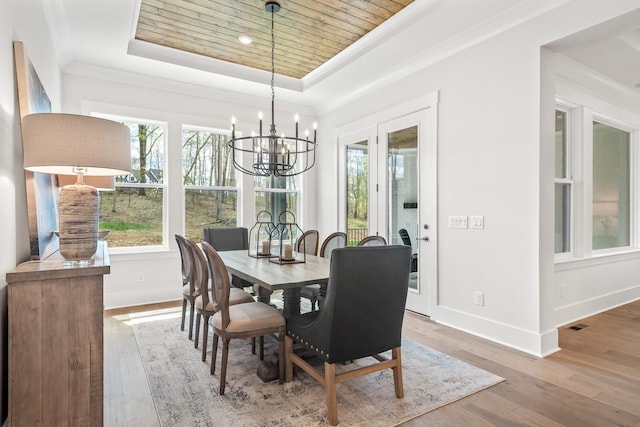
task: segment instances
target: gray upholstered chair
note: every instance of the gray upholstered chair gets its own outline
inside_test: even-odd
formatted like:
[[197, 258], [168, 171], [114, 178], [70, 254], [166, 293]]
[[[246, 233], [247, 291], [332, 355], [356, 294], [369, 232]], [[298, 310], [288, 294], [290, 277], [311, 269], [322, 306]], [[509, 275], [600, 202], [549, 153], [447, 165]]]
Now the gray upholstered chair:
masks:
[[[211, 245], [218, 251], [241, 250], [248, 250], [249, 246], [248, 237], [248, 229], [244, 227], [210, 227], [203, 229], [203, 241], [207, 242]], [[231, 279], [232, 286], [239, 288], [249, 288], [253, 289], [253, 284], [245, 280], [233, 275]]]
[[[325, 387], [329, 423], [334, 426], [338, 423], [336, 388], [337, 383], [389, 368], [393, 370], [396, 397], [403, 397], [401, 362], [401, 332], [408, 289], [411, 248], [400, 245], [340, 248], [332, 250], [330, 273], [326, 298], [321, 310], [307, 313], [287, 319], [286, 356], [286, 381], [292, 380], [294, 364], [300, 367]], [[336, 374], [335, 364], [363, 358], [373, 356], [378, 362], [366, 367]], [[324, 373], [317, 371], [313, 364], [292, 352], [294, 341], [319, 357], [324, 363]], [[380, 354], [391, 349], [391, 360]]]
[[198, 295], [195, 289], [192, 277], [192, 256], [189, 248], [188, 247], [184, 236], [175, 233], [175, 237], [181, 257], [182, 287], [182, 294], [183, 298], [182, 309], [181, 330], [184, 330], [187, 306], [189, 303], [190, 307], [189, 326], [188, 338], [192, 339], [193, 328], [195, 317], [195, 300]]
[[[219, 337], [223, 344], [219, 394], [224, 395], [226, 383], [226, 375], [230, 340], [234, 339], [262, 337], [277, 333], [279, 341], [279, 377], [281, 384], [284, 380], [284, 350], [285, 320], [281, 313], [275, 308], [260, 302], [230, 305], [230, 294], [232, 290], [229, 280], [229, 274], [222, 260], [214, 248], [204, 241], [202, 246], [206, 256], [211, 274], [216, 313], [212, 316], [212, 325], [214, 329], [214, 334], [212, 348], [212, 358], [210, 372], [213, 376], [215, 370]], [[261, 338], [261, 358], [263, 355], [263, 342]]]
[[[400, 230], [399, 228], [399, 235], [404, 245], [407, 246], [412, 247], [412, 245], [410, 237], [407, 230], [405, 228], [401, 228]], [[411, 257], [411, 272], [417, 272], [417, 264], [418, 258], [416, 253], [413, 253]]]
[[382, 236], [376, 235], [372, 235], [364, 238], [359, 242], [357, 246], [382, 246], [387, 245], [386, 239]]
[[[198, 349], [200, 325], [203, 317], [204, 319], [202, 355], [202, 360], [206, 361], [206, 351], [207, 345], [209, 320], [216, 312], [216, 305], [210, 289], [210, 274], [205, 255], [195, 242], [189, 239], [185, 239], [188, 247], [192, 255], [192, 275], [193, 285], [198, 295], [195, 299], [195, 305], [196, 321], [195, 328], [194, 347]], [[232, 305], [246, 303], [251, 303], [255, 301], [251, 295], [243, 290], [234, 287], [227, 302]]]
[[[329, 258], [332, 250], [339, 247], [346, 247], [347, 243], [347, 234], [343, 232], [334, 232], [327, 237], [323, 242], [321, 246], [319, 256]], [[318, 284], [302, 286], [300, 296], [309, 299], [311, 303], [311, 309], [314, 311], [317, 303], [319, 307], [326, 293], [326, 286]]]

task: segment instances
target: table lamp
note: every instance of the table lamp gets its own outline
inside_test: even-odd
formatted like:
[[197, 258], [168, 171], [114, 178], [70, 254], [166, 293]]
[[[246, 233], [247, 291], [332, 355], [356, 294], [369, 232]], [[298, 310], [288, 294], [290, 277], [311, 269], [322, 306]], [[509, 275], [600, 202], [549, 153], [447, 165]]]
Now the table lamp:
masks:
[[59, 203], [59, 226], [60, 252], [65, 260], [85, 262], [91, 260], [97, 249], [99, 217], [99, 199], [96, 187], [84, 183], [84, 176], [109, 177], [130, 174], [130, 133], [128, 127], [113, 121], [89, 116], [55, 113], [39, 113], [24, 116], [22, 120], [23, 154], [24, 169], [36, 172], [65, 175], [76, 174], [76, 183], [61, 187]]

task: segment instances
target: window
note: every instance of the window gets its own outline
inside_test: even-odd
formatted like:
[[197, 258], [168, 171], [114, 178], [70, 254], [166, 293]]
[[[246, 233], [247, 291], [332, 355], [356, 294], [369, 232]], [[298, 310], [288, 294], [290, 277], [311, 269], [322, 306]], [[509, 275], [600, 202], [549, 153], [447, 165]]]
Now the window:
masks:
[[222, 130], [210, 130], [184, 127], [182, 133], [182, 170], [185, 205], [185, 235], [197, 242], [202, 241], [204, 227], [235, 227], [237, 223], [237, 213], [238, 193], [235, 169], [233, 165], [232, 152], [228, 145], [229, 132]]
[[131, 150], [131, 175], [117, 177], [115, 191], [100, 192], [100, 229], [112, 230], [107, 239], [110, 248], [163, 245], [164, 201], [165, 186], [164, 179], [164, 167], [165, 125], [160, 123], [130, 121], [126, 119], [110, 118], [124, 124], [130, 128]]
[[368, 229], [368, 214], [369, 202], [368, 198], [369, 190], [369, 181], [368, 164], [369, 160], [368, 149], [368, 141], [364, 140], [346, 146], [346, 198], [348, 246], [354, 246], [369, 234]]
[[255, 191], [255, 211], [257, 215], [260, 211], [266, 211], [271, 213], [274, 224], [278, 225], [280, 214], [284, 211], [289, 211], [293, 213], [296, 218], [296, 222], [300, 225], [300, 219], [298, 216], [298, 194], [296, 177], [277, 177], [271, 176], [269, 177], [256, 177], [254, 181]]
[[592, 244], [593, 250], [627, 247], [631, 245], [630, 204], [631, 200], [630, 187], [630, 133], [594, 120], [593, 125], [593, 225]]
[[554, 245], [556, 254], [561, 253], [566, 253], [571, 251], [571, 207], [573, 182], [571, 178], [570, 167], [568, 120], [569, 112], [557, 109], [555, 113], [555, 202], [554, 206], [555, 224]]

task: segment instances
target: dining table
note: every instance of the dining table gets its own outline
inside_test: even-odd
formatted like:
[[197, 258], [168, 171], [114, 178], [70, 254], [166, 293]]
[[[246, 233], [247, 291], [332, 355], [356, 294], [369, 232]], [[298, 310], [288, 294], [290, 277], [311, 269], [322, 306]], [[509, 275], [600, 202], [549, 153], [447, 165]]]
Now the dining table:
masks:
[[[232, 274], [257, 285], [258, 300], [265, 303], [269, 304], [272, 293], [276, 290], [283, 290], [283, 317], [288, 318], [300, 313], [300, 290], [303, 286], [313, 284], [327, 284], [329, 279], [330, 259], [318, 256], [298, 254], [297, 262], [287, 262], [279, 263], [267, 257], [256, 258], [248, 255], [248, 250], [217, 251], [228, 271]], [[305, 262], [300, 262], [303, 258]]]

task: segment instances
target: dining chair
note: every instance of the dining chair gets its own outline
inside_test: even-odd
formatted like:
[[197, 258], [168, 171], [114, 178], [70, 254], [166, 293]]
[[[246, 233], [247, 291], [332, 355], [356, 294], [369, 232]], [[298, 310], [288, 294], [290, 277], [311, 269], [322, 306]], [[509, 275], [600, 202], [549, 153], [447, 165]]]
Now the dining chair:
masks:
[[[339, 247], [347, 247], [347, 234], [343, 232], [334, 232], [327, 237], [323, 242], [320, 248], [319, 256], [329, 258], [332, 250]], [[303, 286], [300, 293], [301, 297], [308, 298], [311, 302], [311, 311], [315, 310], [316, 303], [320, 309], [320, 304], [326, 293], [326, 286], [318, 284], [309, 285]]]
[[[203, 229], [203, 240], [212, 245], [217, 251], [240, 250], [248, 250], [249, 246], [248, 235], [248, 229], [245, 227], [208, 227]], [[234, 287], [241, 288], [251, 288], [253, 291], [253, 284], [232, 274], [231, 283]]]
[[[405, 228], [401, 228], [400, 230], [399, 228], [399, 235], [405, 246], [413, 247], [412, 246], [411, 240], [410, 238], [408, 232]], [[418, 258], [417, 253], [412, 253], [411, 258], [411, 272], [417, 272], [417, 264]]]
[[[210, 274], [206, 259], [203, 252], [196, 243], [189, 239], [185, 239], [191, 253], [193, 262], [192, 267], [192, 277], [195, 289], [198, 295], [195, 299], [195, 305], [196, 321], [195, 328], [194, 347], [198, 349], [200, 325], [202, 318], [204, 318], [202, 354], [202, 360], [206, 361], [206, 352], [208, 336], [209, 319], [215, 314], [216, 310], [215, 300], [212, 296], [210, 285]], [[228, 300], [230, 305], [246, 303], [250, 303], [255, 301], [250, 294], [239, 288], [233, 288], [230, 292], [230, 296]]]
[[[212, 358], [210, 372], [213, 376], [215, 369], [217, 356], [218, 340], [222, 338], [222, 361], [219, 394], [224, 395], [225, 389], [229, 347], [231, 339], [236, 339], [262, 337], [273, 334], [278, 334], [279, 346], [279, 379], [282, 384], [284, 380], [284, 349], [285, 321], [283, 316], [276, 308], [260, 302], [232, 305], [230, 303], [230, 296], [231, 288], [228, 271], [222, 260], [215, 249], [207, 243], [203, 241], [202, 246], [207, 258], [210, 272], [216, 311], [211, 320], [214, 331], [212, 347]], [[263, 356], [263, 342], [261, 338], [261, 360]]]
[[[286, 362], [285, 377], [288, 382], [292, 380], [294, 363], [325, 387], [329, 423], [333, 425], [338, 424], [336, 384], [345, 381], [386, 369], [392, 369], [394, 378], [395, 394], [398, 399], [403, 397], [401, 353], [401, 334], [409, 281], [409, 260], [411, 249], [401, 245], [340, 248], [332, 250], [330, 272], [326, 298], [321, 310], [303, 314], [287, 319], [286, 323], [287, 335], [285, 341]], [[371, 356], [379, 362], [337, 373], [336, 364]], [[324, 365], [324, 372], [317, 370], [309, 359], [304, 359], [292, 351], [294, 341], [321, 360]], [[381, 354], [391, 349], [391, 358]]]
[[361, 240], [360, 241], [357, 246], [383, 246], [387, 245], [387, 241], [386, 240], [383, 236], [376, 235], [372, 235], [366, 237]]
[[[319, 232], [316, 230], [308, 230], [302, 234], [302, 235], [296, 242], [296, 251], [305, 253], [308, 255], [317, 255], [319, 238]], [[306, 285], [300, 288], [300, 296], [303, 298], [309, 299], [311, 303], [311, 310], [313, 310], [318, 299], [320, 286], [315, 284], [311, 285]]]
[[318, 251], [319, 233], [317, 230], [309, 230], [305, 232], [297, 239], [295, 247], [297, 252], [303, 252], [308, 255], [317, 255]]
[[189, 327], [188, 338], [192, 340], [193, 327], [195, 318], [194, 314], [195, 310], [195, 300], [198, 295], [195, 290], [194, 284], [192, 278], [192, 257], [184, 236], [175, 233], [175, 238], [177, 243], [181, 258], [182, 288], [183, 304], [182, 302], [181, 330], [184, 331], [187, 307], [188, 303], [190, 307], [189, 316]]

